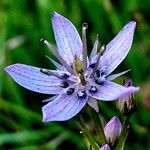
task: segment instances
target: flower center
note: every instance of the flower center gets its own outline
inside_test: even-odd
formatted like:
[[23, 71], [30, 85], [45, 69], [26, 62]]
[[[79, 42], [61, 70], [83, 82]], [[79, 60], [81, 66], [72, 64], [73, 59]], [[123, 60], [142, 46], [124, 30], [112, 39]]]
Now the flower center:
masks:
[[74, 62], [73, 63], [73, 69], [78, 79], [78, 82], [85, 86], [86, 84], [86, 78], [84, 73], [85, 71], [84, 70], [84, 66], [83, 62], [79, 59], [75, 58]]

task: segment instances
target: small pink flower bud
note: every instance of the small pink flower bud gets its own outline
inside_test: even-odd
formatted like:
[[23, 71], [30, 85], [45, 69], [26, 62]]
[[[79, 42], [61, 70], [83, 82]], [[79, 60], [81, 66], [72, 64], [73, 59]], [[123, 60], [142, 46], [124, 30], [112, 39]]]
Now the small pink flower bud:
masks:
[[106, 144], [102, 146], [99, 150], [111, 150], [108, 144]]
[[[130, 115], [135, 111], [136, 107], [134, 100], [133, 94], [131, 94], [125, 97], [120, 98], [118, 102], [117, 101], [117, 106], [121, 113], [122, 113], [126, 116], [129, 116]], [[127, 87], [131, 87], [132, 85], [132, 80], [127, 80], [126, 82], [125, 80], [124, 86]]]
[[111, 144], [112, 145], [114, 145], [115, 142], [118, 137], [120, 136], [122, 128], [122, 125], [120, 121], [117, 117], [113, 117], [106, 125], [104, 128], [104, 132], [106, 137], [107, 142]]

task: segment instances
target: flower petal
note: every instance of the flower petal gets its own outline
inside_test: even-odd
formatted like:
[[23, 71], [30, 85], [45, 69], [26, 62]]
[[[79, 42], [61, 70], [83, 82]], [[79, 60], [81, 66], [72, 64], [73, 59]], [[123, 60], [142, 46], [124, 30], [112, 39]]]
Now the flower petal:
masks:
[[60, 85], [62, 82], [61, 80], [53, 76], [44, 74], [45, 73], [40, 72], [40, 68], [35, 67], [27, 65], [21, 64], [14, 64], [5, 68], [5, 70], [17, 83], [25, 88], [26, 88], [33, 91], [45, 94], [58, 94], [62, 91], [62, 87], [61, 89]]
[[78, 33], [76, 29], [72, 23], [69, 20], [62, 16], [57, 13], [54, 13], [52, 17], [52, 25], [54, 32], [55, 37], [58, 49], [58, 52], [61, 57], [67, 62], [67, 64], [71, 66], [76, 55], [79, 59], [83, 60], [82, 59], [82, 42]]
[[124, 59], [128, 53], [131, 47], [133, 39], [134, 31], [136, 26], [136, 22], [132, 21], [130, 22], [124, 26], [124, 27], [111, 42], [106, 45], [106, 48], [100, 62], [100, 67], [104, 67], [105, 71], [106, 76], [107, 75], [111, 73]]
[[71, 87], [67, 88], [65, 92], [61, 93], [54, 101], [50, 102], [42, 108], [43, 116], [43, 122], [58, 121], [63, 121], [68, 120], [73, 117], [81, 111], [81, 110], [85, 105], [88, 99], [88, 96], [87, 96], [84, 98], [78, 98], [77, 95], [76, 90], [73, 94], [69, 95], [68, 95], [66, 91]]
[[89, 106], [93, 108], [96, 112], [100, 112], [99, 111], [98, 101], [92, 98], [89, 98], [89, 100], [87, 102]]
[[95, 86], [97, 88], [97, 92], [94, 93], [90, 92], [89, 88], [87, 88], [87, 91], [88, 95], [99, 100], [110, 101], [115, 100], [121, 97], [123, 97], [130, 94], [138, 91], [139, 89], [138, 87], [134, 87], [132, 86], [127, 88], [115, 83], [108, 81], [104, 81], [102, 85], [97, 85], [96, 83], [92, 82], [90, 86]]

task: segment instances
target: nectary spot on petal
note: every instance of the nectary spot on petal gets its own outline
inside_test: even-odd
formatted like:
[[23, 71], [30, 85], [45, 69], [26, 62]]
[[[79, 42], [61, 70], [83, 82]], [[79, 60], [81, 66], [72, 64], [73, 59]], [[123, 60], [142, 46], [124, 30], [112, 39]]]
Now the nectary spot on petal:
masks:
[[99, 79], [95, 79], [95, 83], [99, 85], [103, 85], [104, 83], [105, 82]]
[[93, 63], [88, 66], [93, 69], [94, 67], [95, 69], [95, 65], [97, 64]]
[[97, 69], [96, 72], [96, 76], [99, 78], [101, 75], [101, 73], [99, 69]]
[[65, 73], [64, 73], [62, 77], [62, 78], [66, 79], [69, 78], [69, 75]]
[[95, 93], [97, 92], [97, 87], [95, 86], [91, 86], [89, 89], [90, 92]]
[[62, 88], [67, 88], [69, 86], [68, 82], [62, 82], [61, 85]]
[[77, 96], [80, 98], [82, 98], [86, 97], [86, 92], [84, 90], [80, 90], [77, 92]]
[[68, 95], [74, 94], [72, 93], [76, 90], [74, 88], [70, 88], [66, 91]]

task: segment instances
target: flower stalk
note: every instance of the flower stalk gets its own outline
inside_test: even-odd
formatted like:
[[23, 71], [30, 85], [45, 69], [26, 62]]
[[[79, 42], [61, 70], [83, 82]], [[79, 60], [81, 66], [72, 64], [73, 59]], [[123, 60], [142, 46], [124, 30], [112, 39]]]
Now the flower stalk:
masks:
[[115, 149], [116, 150], [124, 150], [125, 142], [127, 138], [129, 131], [129, 117], [125, 117], [124, 120], [123, 129], [118, 141], [118, 143]]
[[88, 128], [87, 127], [82, 115], [80, 114], [78, 117], [79, 122], [82, 130], [82, 133], [84, 137], [87, 144], [88, 149], [91, 150], [89, 149], [98, 150], [99, 148], [99, 147], [95, 140], [94, 139], [91, 135], [91, 134]]
[[92, 109], [90, 109], [91, 117], [93, 121], [96, 133], [98, 137], [99, 143], [101, 145], [103, 145], [107, 143], [103, 128], [101, 120], [99, 113], [97, 113]]

